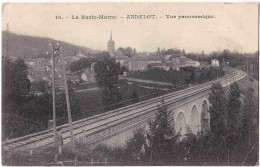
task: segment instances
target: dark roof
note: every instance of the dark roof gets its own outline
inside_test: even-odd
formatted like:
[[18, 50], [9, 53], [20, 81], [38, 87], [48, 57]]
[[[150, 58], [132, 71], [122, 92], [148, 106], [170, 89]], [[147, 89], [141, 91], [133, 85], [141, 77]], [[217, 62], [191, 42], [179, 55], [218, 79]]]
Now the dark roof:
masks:
[[200, 68], [210, 68], [212, 66], [209, 65], [201, 64], [197, 67]]
[[208, 65], [208, 63], [206, 62], [200, 62], [200, 65]]
[[172, 54], [170, 55], [165, 55], [164, 58], [166, 61], [171, 61], [178, 57], [180, 57], [184, 55], [182, 54]]

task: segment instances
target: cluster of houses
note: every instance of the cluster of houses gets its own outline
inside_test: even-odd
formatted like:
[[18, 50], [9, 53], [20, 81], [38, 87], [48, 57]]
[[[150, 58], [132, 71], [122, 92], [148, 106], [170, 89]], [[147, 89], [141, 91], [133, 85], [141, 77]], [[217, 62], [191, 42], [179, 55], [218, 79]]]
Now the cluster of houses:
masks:
[[119, 64], [120, 62], [121, 66], [125, 66], [129, 71], [134, 71], [147, 70], [148, 68], [153, 69], [163, 69], [167, 71], [171, 69], [179, 71], [181, 67], [186, 67], [190, 66], [198, 68], [208, 68], [211, 66], [215, 67], [219, 67], [219, 61], [215, 59], [213, 60], [212, 61], [211, 65], [207, 65], [206, 63], [201, 63], [197, 61], [194, 61], [189, 58], [185, 57], [184, 54], [178, 54], [172, 55], [174, 54], [164, 55], [165, 56], [160, 55], [160, 51], [155, 54], [138, 54], [134, 51], [134, 55], [130, 58], [126, 56], [122, 53], [118, 51], [115, 51], [115, 43], [112, 38], [112, 33], [111, 31], [110, 38], [110, 39], [107, 44], [107, 50], [110, 54], [110, 56], [116, 60]]
[[119, 63], [123, 66], [124, 66], [130, 71], [138, 71], [147, 70], [148, 68], [153, 69], [162, 69], [167, 71], [171, 69], [179, 71], [181, 67], [186, 67], [190, 66], [200, 68], [209, 68], [210, 65], [205, 65], [200, 66], [200, 64], [198, 61], [194, 61], [184, 56], [185, 55], [166, 55], [162, 57], [163, 56], [144, 56], [136, 55], [130, 58], [126, 56], [122, 55], [110, 56], [113, 58]]
[[[42, 81], [46, 81], [50, 86], [52, 82], [52, 60], [50, 59], [38, 58], [40, 59], [27, 59], [25, 63], [27, 64], [28, 68], [28, 79], [32, 82]], [[89, 69], [85, 69], [73, 73], [68, 70], [71, 63], [78, 60], [82, 58], [88, 58], [90, 57], [83, 55], [80, 51], [75, 55], [70, 57], [66, 57], [64, 58], [64, 62], [66, 70], [66, 74], [67, 80], [68, 80], [74, 83], [80, 82], [80, 80], [88, 82], [94, 82], [94, 63]], [[55, 86], [61, 89], [64, 85], [63, 77], [62, 64], [60, 57], [57, 56], [55, 59]]]
[[[219, 67], [219, 61], [215, 59], [211, 61], [211, 66], [203, 62], [194, 61], [186, 57], [182, 54], [171, 54], [162, 56], [158, 52], [154, 54], [140, 53], [137, 54], [135, 50], [133, 57], [128, 57], [119, 51], [115, 51], [115, 43], [112, 39], [112, 31], [107, 46], [107, 50], [111, 58], [115, 59], [116, 62], [121, 64], [121, 66], [125, 66], [128, 71], [141, 71], [149, 69], [162, 69], [167, 71], [170, 70], [175, 70], [179, 71], [182, 67], [186, 67], [190, 66], [202, 69], [210, 68], [210, 66]], [[28, 71], [28, 78], [31, 82], [43, 80], [48, 82], [51, 86], [52, 74], [52, 60], [40, 58], [41, 59], [29, 59], [25, 61], [29, 68]], [[95, 63], [91, 63], [91, 67], [83, 69], [79, 71], [73, 73], [68, 70], [67, 71], [67, 80], [77, 83], [84, 80], [84, 83], [91, 83], [95, 82], [94, 77], [94, 67]], [[59, 55], [55, 59], [55, 66], [56, 64], [55, 73], [55, 79], [57, 87], [63, 87], [63, 79], [61, 61]], [[91, 58], [79, 52], [73, 56], [69, 57], [65, 57], [65, 62], [66, 69], [68, 69], [70, 64], [74, 62], [83, 58]]]
[[129, 71], [140, 71], [150, 69], [162, 69], [166, 71], [171, 70], [169, 69], [180, 71], [181, 67], [189, 67], [187, 66], [195, 67], [201, 69], [207, 69], [211, 67], [219, 67], [219, 61], [215, 59], [212, 60], [210, 65], [205, 62], [200, 62], [191, 60], [191, 59], [186, 57], [182, 54], [177, 54], [173, 55], [171, 54], [162, 56], [158, 55], [145, 55], [137, 54], [135, 53], [133, 57], [130, 58], [117, 51], [109, 54], [111, 55], [111, 56], [116, 62], [121, 64], [121, 66], [125, 66]]

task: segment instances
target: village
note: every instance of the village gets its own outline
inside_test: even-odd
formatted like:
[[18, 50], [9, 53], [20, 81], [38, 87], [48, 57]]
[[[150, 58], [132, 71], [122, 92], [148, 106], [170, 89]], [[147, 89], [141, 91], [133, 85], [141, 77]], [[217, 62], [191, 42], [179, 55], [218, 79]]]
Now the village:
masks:
[[[137, 71], [141, 72], [150, 69], [159, 69], [165, 71], [174, 70], [179, 71], [185, 67], [193, 67], [197, 69], [208, 69], [211, 67], [220, 67], [220, 62], [215, 59], [211, 60], [211, 64], [204, 62], [195, 61], [190, 58], [187, 58], [183, 52], [175, 53], [176, 54], [171, 53], [162, 55], [159, 47], [155, 53], [140, 52], [138, 54], [134, 48], [130, 57], [126, 55], [119, 50], [121, 49], [115, 50], [115, 43], [112, 38], [112, 31], [109, 40], [107, 44], [107, 52], [110, 56], [113, 59], [123, 67], [126, 69], [122, 75], [122, 77], [127, 77], [129, 73]], [[94, 66], [96, 62], [93, 62], [90, 66], [77, 71], [70, 71], [70, 65], [74, 62], [78, 61], [82, 59], [91, 59], [94, 57], [90, 55], [84, 55], [80, 50], [75, 53], [77, 54], [71, 56], [65, 57], [65, 62], [67, 76], [67, 80], [71, 81], [73, 84], [82, 85], [90, 85], [95, 83], [95, 75]], [[35, 82], [44, 81], [51, 85], [51, 80], [52, 76], [51, 69], [52, 62], [51, 59], [39, 58], [32, 58], [24, 60], [28, 66], [28, 78], [31, 82]], [[56, 83], [58, 88], [62, 88], [63, 86], [62, 76], [61, 61], [58, 55], [55, 60], [56, 68]], [[36, 89], [32, 93], [35, 95], [43, 95], [41, 91]]]

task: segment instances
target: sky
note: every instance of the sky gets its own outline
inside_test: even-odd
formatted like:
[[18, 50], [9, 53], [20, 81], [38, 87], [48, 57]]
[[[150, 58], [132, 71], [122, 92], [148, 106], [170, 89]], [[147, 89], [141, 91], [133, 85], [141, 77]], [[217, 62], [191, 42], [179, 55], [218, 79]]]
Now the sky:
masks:
[[[116, 49], [120, 47], [129, 47], [136, 48], [137, 52], [145, 51], [149, 52], [156, 51], [158, 47], [167, 49], [172, 48], [185, 49], [186, 52], [194, 52], [198, 53], [202, 51], [206, 53], [225, 49], [234, 50], [241, 52], [254, 52], [258, 50], [258, 7], [257, 3], [163, 3], [156, 2], [152, 3], [110, 3], [106, 2], [100, 3], [84, 3], [6, 3], [2, 9], [2, 30], [5, 30], [8, 22], [10, 31], [18, 34], [52, 38], [58, 40], [90, 48], [96, 50], [106, 50], [111, 31], [112, 31]], [[117, 19], [72, 19], [72, 15], [77, 16], [85, 15], [90, 16], [92, 15], [97, 16], [101, 15], [112, 16], [116, 16]], [[127, 15], [155, 15], [156, 19], [127, 19]], [[209, 15], [214, 17], [209, 19], [201, 18], [184, 18], [179, 19], [179, 16], [200, 16], [203, 15]], [[176, 16], [176, 18], [167, 19], [166, 15]], [[56, 16], [60, 16], [64, 19], [56, 19]]]

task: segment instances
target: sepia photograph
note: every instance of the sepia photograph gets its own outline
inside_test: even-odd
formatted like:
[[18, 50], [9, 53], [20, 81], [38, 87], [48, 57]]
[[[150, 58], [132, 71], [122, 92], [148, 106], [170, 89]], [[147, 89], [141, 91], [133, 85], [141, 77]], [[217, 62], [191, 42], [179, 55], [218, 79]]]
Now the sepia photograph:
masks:
[[2, 42], [1, 71], [2, 86], [1, 91], [1, 165], [6, 166], [259, 166], [259, 3], [255, 2], [232, 3], [216, 2], [72, 2], [4, 2], [2, 6], [2, 27], [1, 38]]

